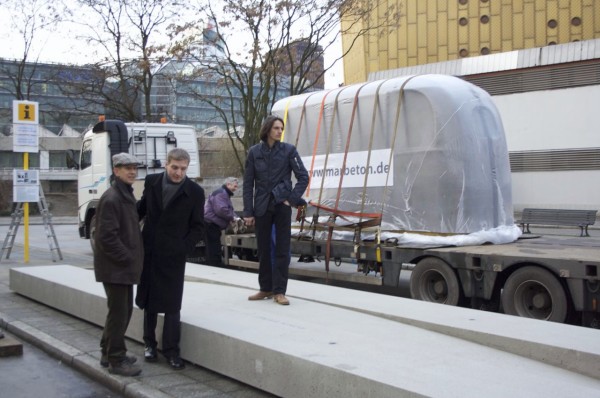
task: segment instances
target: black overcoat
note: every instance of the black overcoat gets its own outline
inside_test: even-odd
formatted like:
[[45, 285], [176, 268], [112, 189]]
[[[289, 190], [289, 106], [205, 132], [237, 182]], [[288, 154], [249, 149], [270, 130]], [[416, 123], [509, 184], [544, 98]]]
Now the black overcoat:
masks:
[[143, 195], [138, 204], [139, 218], [144, 220], [144, 225], [142, 231], [144, 246], [144, 264], [140, 283], [137, 290], [136, 305], [153, 313], [167, 313], [176, 312], [181, 309], [186, 258], [193, 251], [195, 246], [204, 236], [204, 207], [205, 197], [203, 188], [188, 178], [186, 178], [167, 206], [163, 210], [162, 197], [162, 181], [164, 173], [159, 173], [146, 176]]

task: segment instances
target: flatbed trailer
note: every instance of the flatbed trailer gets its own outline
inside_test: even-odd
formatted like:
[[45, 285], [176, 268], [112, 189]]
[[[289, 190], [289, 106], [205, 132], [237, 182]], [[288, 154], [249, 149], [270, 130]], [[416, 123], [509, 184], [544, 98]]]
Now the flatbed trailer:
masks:
[[[291, 253], [302, 261], [324, 258], [324, 279], [352, 279], [351, 272], [338, 275], [334, 264], [355, 261], [359, 273], [379, 277], [373, 285], [384, 290], [400, 289], [407, 280], [411, 298], [443, 304], [476, 308], [549, 321], [575, 323], [596, 327], [600, 324], [599, 296], [600, 242], [595, 238], [522, 237], [514, 218], [510, 163], [502, 121], [493, 100], [487, 92], [458, 78], [438, 75], [412, 75], [348, 86], [281, 99], [273, 105], [272, 113], [284, 119], [286, 141], [295, 145], [308, 171], [309, 181], [304, 197], [308, 205], [297, 216], [299, 238], [291, 238]], [[225, 235], [226, 256], [233, 266], [236, 257], [244, 261], [256, 260], [256, 241], [254, 235]], [[317, 274], [317, 270], [303, 269], [300, 263], [291, 271]], [[251, 203], [245, 203], [247, 213]]]
[[[379, 261], [375, 242], [363, 242], [358, 247], [348, 241], [330, 241], [330, 267], [325, 266], [326, 240], [300, 240], [293, 237], [291, 246], [292, 260], [289, 273], [296, 276], [322, 279], [326, 281], [342, 281], [388, 291], [408, 291], [411, 298], [438, 303], [506, 313], [530, 318], [577, 324], [600, 328], [600, 310], [597, 305], [600, 298], [600, 239], [596, 237], [586, 238], [546, 235], [532, 235], [509, 244], [469, 246], [428, 246], [381, 244]], [[252, 234], [224, 235], [225, 263], [233, 267], [258, 269], [256, 258], [256, 237]]]

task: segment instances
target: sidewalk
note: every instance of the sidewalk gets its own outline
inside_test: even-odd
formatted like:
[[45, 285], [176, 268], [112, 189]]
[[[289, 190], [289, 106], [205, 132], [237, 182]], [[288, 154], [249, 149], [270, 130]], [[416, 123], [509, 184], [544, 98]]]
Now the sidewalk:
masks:
[[[47, 249], [35, 247], [30, 250], [30, 261], [26, 266], [23, 262], [23, 245], [16, 245], [10, 259], [3, 258], [0, 262], [0, 328], [22, 340], [39, 348], [52, 357], [59, 360], [59, 364], [65, 364], [116, 392], [118, 396], [142, 398], [195, 397], [233, 398], [238, 397], [273, 397], [271, 395], [204, 368], [188, 363], [185, 370], [179, 371], [172, 370], [162, 357], [155, 363], [146, 363], [143, 359], [144, 346], [128, 339], [128, 349], [131, 354], [136, 356], [143, 370], [141, 376], [128, 378], [112, 375], [99, 365], [99, 340], [103, 329], [99, 327], [16, 294], [9, 289], [9, 268], [16, 267], [46, 265], [53, 264]], [[92, 258], [88, 255], [79, 254], [72, 250], [63, 250], [64, 259], [59, 264], [70, 264], [86, 268], [92, 268]], [[36, 375], [47, 374], [49, 366], [57, 366], [53, 361], [30, 363], [27, 368], [22, 369], [23, 375], [32, 374]], [[0, 237], [4, 238], [6, 229], [2, 227]], [[85, 246], [90, 244], [86, 241], [81, 241]], [[21, 397], [35, 395], [28, 394]]]
[[[16, 294], [9, 289], [9, 269], [13, 267], [53, 265], [46, 243], [42, 240], [38, 246], [31, 247], [29, 264], [23, 265], [23, 245], [17, 245], [9, 260], [4, 259], [0, 260], [0, 328], [40, 348], [54, 358], [115, 391], [121, 396], [132, 397], [270, 397], [274, 396], [207, 369], [189, 363], [184, 371], [173, 371], [162, 358], [158, 363], [151, 364], [143, 362], [143, 346], [133, 341], [128, 342], [129, 351], [138, 358], [143, 370], [141, 376], [133, 378], [125, 378], [111, 375], [98, 365], [100, 354], [98, 344], [102, 330], [97, 326]], [[70, 225], [61, 225], [57, 222], [64, 260], [54, 264], [69, 264], [84, 268], [92, 268], [92, 257], [76, 247], [84, 247], [90, 252], [88, 241], [79, 239], [77, 235], [77, 225], [70, 219], [60, 219]], [[590, 238], [579, 238], [577, 231], [556, 231], [558, 238], [584, 242]], [[39, 368], [29, 367], [23, 370], [23, 374], [46, 374], [41, 364]], [[7, 224], [0, 222], [0, 238], [4, 238], [10, 221], [10, 217]], [[32, 222], [32, 230], [44, 230], [40, 225]], [[597, 239], [599, 234], [593, 233]]]

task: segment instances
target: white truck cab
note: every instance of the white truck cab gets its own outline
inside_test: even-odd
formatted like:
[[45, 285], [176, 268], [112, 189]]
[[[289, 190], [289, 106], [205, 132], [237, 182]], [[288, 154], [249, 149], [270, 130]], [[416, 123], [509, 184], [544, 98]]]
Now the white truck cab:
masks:
[[138, 177], [133, 186], [134, 194], [137, 198], [141, 197], [143, 190], [143, 181], [146, 175], [163, 171], [167, 161], [167, 155], [170, 150], [177, 147], [185, 149], [190, 154], [190, 163], [187, 172], [188, 177], [195, 180], [200, 174], [199, 159], [196, 134], [194, 127], [182, 125], [159, 123], [125, 123], [119, 120], [106, 120], [98, 123], [90, 130], [84, 133], [78, 166], [78, 205], [79, 233], [81, 238], [88, 239], [93, 235], [93, 219], [98, 201], [109, 186], [112, 174], [112, 156], [117, 153], [128, 152], [137, 158], [141, 164], [138, 169]]

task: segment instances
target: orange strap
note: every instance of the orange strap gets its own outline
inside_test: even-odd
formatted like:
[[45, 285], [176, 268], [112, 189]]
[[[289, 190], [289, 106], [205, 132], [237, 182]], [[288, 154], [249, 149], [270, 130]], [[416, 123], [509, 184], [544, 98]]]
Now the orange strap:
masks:
[[[367, 196], [367, 191], [369, 172], [369, 167], [370, 163], [375, 131], [375, 127], [377, 118], [377, 114], [379, 106], [379, 94], [381, 86], [388, 80], [383, 80], [377, 87], [375, 94], [374, 104], [372, 112], [370, 131], [369, 135], [370, 135], [368, 150], [367, 160], [366, 165], [366, 171], [363, 184], [363, 188], [361, 198], [361, 212], [364, 212], [365, 203]], [[381, 199], [384, 200], [384, 198]]]
[[[353, 106], [347, 138], [341, 170], [345, 170], [346, 166], [347, 157], [351, 139], [356, 111], [358, 107], [359, 97], [360, 91], [369, 83], [365, 83], [359, 87], [355, 94]], [[343, 182], [344, 173], [341, 173], [340, 178], [336, 199], [335, 206], [336, 210], [338, 208]]]
[[[393, 157], [394, 153], [396, 140], [398, 133], [399, 124], [402, 107], [404, 98], [404, 94], [406, 86], [413, 78], [417, 77], [417, 75], [409, 77], [402, 83], [398, 95], [398, 102], [396, 111], [392, 141], [390, 147], [390, 155], [388, 161], [388, 165], [392, 166]], [[384, 199], [386, 197], [389, 185], [389, 179], [390, 173], [387, 173], [386, 180], [382, 197]], [[381, 212], [383, 213], [385, 204], [383, 199], [382, 201]]]
[[314, 143], [310, 169], [308, 186], [306, 192], [306, 196], [309, 197], [310, 191], [311, 181], [314, 169], [314, 162], [318, 144], [318, 140], [322, 123], [323, 118], [323, 114], [325, 103], [327, 97], [331, 91], [328, 91], [323, 97], [321, 104], [319, 113], [317, 129]]
[[[348, 87], [344, 87], [338, 91], [334, 100], [334, 105], [332, 113], [331, 118], [329, 129], [327, 132], [327, 139], [326, 152], [324, 161], [323, 166], [323, 171], [325, 171], [327, 168], [331, 146], [331, 142], [333, 135], [335, 119], [338, 109], [338, 103], [339, 97], [342, 91], [343, 91]], [[321, 181], [321, 185], [319, 190], [318, 201], [320, 204], [322, 196], [326, 177], [324, 172]]]
[[306, 111], [306, 105], [309, 98], [317, 92], [315, 92], [308, 94], [304, 101], [300, 117], [296, 134], [295, 146], [298, 147], [298, 145], [301, 129]]

